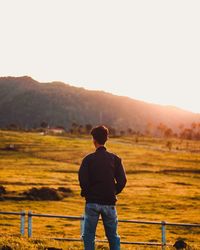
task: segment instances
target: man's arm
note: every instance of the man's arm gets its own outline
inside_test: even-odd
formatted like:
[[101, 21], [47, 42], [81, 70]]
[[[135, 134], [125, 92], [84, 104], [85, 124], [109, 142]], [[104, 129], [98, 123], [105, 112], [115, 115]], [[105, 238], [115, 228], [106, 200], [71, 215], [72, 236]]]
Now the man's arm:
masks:
[[79, 177], [79, 182], [81, 189], [81, 196], [85, 197], [86, 193], [88, 192], [89, 186], [89, 180], [88, 165], [87, 160], [84, 158], [81, 164], [78, 175]]
[[116, 163], [115, 165], [116, 169], [115, 173], [116, 185], [116, 194], [118, 194], [122, 191], [125, 186], [127, 181], [125, 171], [120, 158], [117, 157], [116, 159]]

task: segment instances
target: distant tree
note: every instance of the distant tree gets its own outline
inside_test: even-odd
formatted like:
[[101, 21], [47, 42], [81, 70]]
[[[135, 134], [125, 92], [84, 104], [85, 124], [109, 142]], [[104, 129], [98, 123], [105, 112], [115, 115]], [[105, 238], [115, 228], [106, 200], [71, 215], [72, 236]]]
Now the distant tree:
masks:
[[173, 137], [178, 138], [178, 134], [176, 132], [175, 134], [174, 132]]
[[127, 129], [128, 135], [132, 135], [133, 133], [133, 132], [132, 128], [129, 128]]
[[84, 127], [81, 125], [79, 125], [78, 129], [78, 133], [81, 134], [85, 133], [84, 132]]
[[169, 150], [170, 152], [172, 148], [172, 142], [171, 141], [167, 141], [166, 146]]
[[48, 123], [44, 121], [42, 123], [41, 121], [40, 127], [43, 128], [47, 128], [48, 127]]
[[110, 127], [108, 125], [109, 134], [113, 136], [116, 136], [116, 129], [112, 127]]
[[163, 136], [167, 127], [165, 127], [167, 126], [162, 123], [160, 123], [157, 127], [158, 133], [159, 131], [160, 136]]
[[186, 139], [191, 140], [193, 137], [193, 133], [192, 129], [185, 128], [180, 135], [180, 136], [182, 139]]
[[193, 122], [191, 125], [191, 127], [193, 134], [193, 139], [198, 140], [199, 140], [200, 131], [199, 127], [200, 128], [199, 126], [198, 128], [198, 123]]
[[9, 124], [7, 127], [7, 129], [12, 130], [18, 130], [18, 128], [19, 128], [17, 124], [13, 123]]
[[79, 125], [75, 122], [73, 122], [72, 125], [73, 128], [77, 128], [78, 126]]
[[146, 126], [146, 130], [145, 131], [146, 135], [151, 135], [152, 134], [153, 124], [150, 122], [148, 122]]
[[184, 127], [184, 124], [181, 123], [181, 125], [180, 123], [178, 127], [180, 131], [179, 132], [179, 136], [180, 138], [182, 133], [183, 133], [185, 125]]
[[89, 134], [92, 128], [92, 125], [90, 124], [86, 124], [85, 127], [86, 133]]
[[78, 131], [79, 125], [75, 122], [73, 122], [71, 126], [73, 127], [71, 127], [72, 133], [77, 133]]
[[120, 136], [124, 136], [125, 135], [125, 131], [123, 130], [120, 131]]
[[179, 129], [182, 130], [183, 130], [185, 126], [183, 126], [185, 125], [181, 123], [180, 125], [179, 123]]
[[196, 132], [198, 133], [195, 133], [195, 135], [194, 139], [199, 140], [200, 140], [200, 132]]
[[173, 130], [171, 128], [167, 128], [164, 132], [164, 136], [168, 138], [171, 137], [172, 137], [173, 133]]
[[194, 131], [197, 127], [197, 123], [193, 122], [191, 125], [191, 127]]

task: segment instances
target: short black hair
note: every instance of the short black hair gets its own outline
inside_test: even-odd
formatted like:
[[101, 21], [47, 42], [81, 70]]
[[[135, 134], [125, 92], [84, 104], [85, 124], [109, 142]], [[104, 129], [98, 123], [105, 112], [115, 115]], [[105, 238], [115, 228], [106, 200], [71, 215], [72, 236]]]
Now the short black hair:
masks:
[[103, 145], [104, 145], [108, 138], [109, 131], [108, 128], [102, 125], [100, 126], [94, 127], [91, 131], [91, 135], [92, 135], [94, 140], [96, 140], [98, 144]]

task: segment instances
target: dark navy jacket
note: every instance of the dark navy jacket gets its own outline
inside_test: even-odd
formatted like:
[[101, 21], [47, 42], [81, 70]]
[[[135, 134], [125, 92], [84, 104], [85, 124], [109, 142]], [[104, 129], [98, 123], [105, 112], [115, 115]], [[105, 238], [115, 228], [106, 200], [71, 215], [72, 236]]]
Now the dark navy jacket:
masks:
[[126, 184], [126, 177], [124, 169], [120, 158], [116, 155], [107, 151], [105, 147], [99, 147], [95, 152], [88, 155], [84, 158], [80, 167], [79, 172], [79, 179], [81, 190], [81, 196], [85, 197], [87, 203], [95, 203], [109, 205], [115, 205], [116, 200], [116, 195], [120, 193]]

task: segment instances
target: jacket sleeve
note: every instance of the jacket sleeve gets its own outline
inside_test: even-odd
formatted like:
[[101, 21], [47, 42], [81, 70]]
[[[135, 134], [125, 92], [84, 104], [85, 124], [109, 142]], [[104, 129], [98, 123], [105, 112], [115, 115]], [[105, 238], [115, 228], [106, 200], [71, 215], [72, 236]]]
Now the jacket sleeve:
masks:
[[116, 188], [116, 195], [120, 193], [123, 189], [125, 186], [127, 181], [125, 171], [120, 158], [117, 157], [115, 163], [115, 172]]
[[84, 158], [81, 164], [78, 174], [80, 187], [81, 187], [81, 196], [85, 197], [88, 191], [89, 187], [89, 178], [88, 163], [86, 159], [87, 158]]

